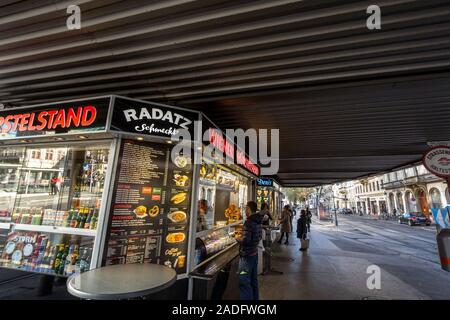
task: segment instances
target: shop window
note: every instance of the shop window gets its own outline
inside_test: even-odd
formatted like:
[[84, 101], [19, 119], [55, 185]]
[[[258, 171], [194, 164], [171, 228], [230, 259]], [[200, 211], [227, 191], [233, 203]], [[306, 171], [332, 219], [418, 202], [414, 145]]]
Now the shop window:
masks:
[[417, 201], [417, 199], [416, 199], [411, 191], [407, 191], [405, 194], [406, 205], [407, 207], [406, 209], [409, 213], [418, 212]]
[[436, 208], [438, 209], [442, 208], [442, 204], [440, 191], [436, 188], [434, 188], [430, 190], [430, 192], [431, 204], [432, 208]]
[[446, 187], [445, 194], [447, 205], [450, 205], [450, 198], [449, 189], [447, 188]]
[[[68, 276], [74, 272], [76, 267], [82, 272], [90, 269], [93, 246], [96, 235], [108, 158], [109, 144], [94, 144], [57, 148], [18, 148], [15, 154], [27, 156], [4, 159], [0, 157], [0, 172], [2, 193], [0, 193], [0, 222], [10, 222], [15, 227], [8, 234], [5, 241], [8, 248], [0, 252], [0, 266], [30, 271]], [[54, 258], [59, 255], [72, 257], [57, 266]], [[37, 156], [41, 152], [46, 155], [44, 160]]]

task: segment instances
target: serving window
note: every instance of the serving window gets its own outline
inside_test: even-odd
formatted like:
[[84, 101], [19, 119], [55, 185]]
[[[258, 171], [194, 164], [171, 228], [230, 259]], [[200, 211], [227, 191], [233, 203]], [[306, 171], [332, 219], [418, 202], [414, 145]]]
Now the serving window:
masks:
[[207, 223], [207, 228], [197, 228], [198, 232], [215, 228], [240, 221], [243, 217], [248, 197], [250, 179], [222, 165], [217, 165], [207, 160], [204, 160], [200, 170], [199, 195], [198, 201], [206, 205], [207, 208], [205, 216]]

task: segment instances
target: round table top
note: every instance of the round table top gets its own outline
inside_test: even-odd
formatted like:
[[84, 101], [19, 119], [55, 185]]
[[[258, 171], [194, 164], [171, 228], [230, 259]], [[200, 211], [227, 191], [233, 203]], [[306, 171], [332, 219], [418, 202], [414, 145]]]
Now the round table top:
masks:
[[83, 273], [70, 276], [67, 282], [67, 288], [69, 293], [77, 297], [85, 299], [104, 300], [126, 299], [133, 298], [150, 294], [163, 290], [171, 286], [176, 280], [176, 272], [172, 269], [161, 265], [145, 263], [147, 264], [123, 264], [113, 265], [91, 270]]

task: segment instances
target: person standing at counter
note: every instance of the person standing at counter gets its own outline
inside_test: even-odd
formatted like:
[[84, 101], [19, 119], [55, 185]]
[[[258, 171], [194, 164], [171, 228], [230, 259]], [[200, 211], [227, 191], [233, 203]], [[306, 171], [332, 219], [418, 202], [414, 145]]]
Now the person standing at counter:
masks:
[[236, 240], [240, 243], [239, 277], [240, 295], [241, 300], [259, 300], [259, 291], [257, 275], [258, 263], [258, 245], [262, 237], [262, 223], [263, 215], [257, 213], [257, 204], [253, 201], [249, 201], [246, 206], [245, 212], [246, 216], [246, 220], [244, 223], [242, 237]]
[[208, 229], [208, 225], [207, 223], [206, 216], [208, 208], [208, 204], [207, 200], [203, 199], [202, 199], [198, 201], [198, 205], [197, 224], [196, 231], [198, 232], [203, 231]]
[[263, 217], [263, 223], [262, 221], [263, 226], [268, 226], [270, 225], [270, 221], [273, 221], [273, 217], [269, 210], [269, 207], [267, 203], [263, 203], [261, 206], [261, 210], [260, 213]]

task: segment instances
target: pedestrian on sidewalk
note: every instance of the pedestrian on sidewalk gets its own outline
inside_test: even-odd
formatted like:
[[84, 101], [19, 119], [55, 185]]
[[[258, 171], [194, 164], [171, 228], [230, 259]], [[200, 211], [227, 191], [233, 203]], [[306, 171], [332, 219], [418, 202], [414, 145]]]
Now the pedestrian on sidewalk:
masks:
[[[308, 218], [306, 210], [302, 210], [300, 216], [300, 217], [297, 221], [297, 238], [301, 239], [300, 240], [300, 241], [305, 240], [307, 239], [308, 227]], [[301, 246], [300, 251], [304, 251], [307, 249]]]
[[240, 297], [241, 300], [259, 300], [259, 291], [257, 275], [258, 271], [258, 247], [259, 243], [262, 238], [262, 223], [263, 215], [257, 213], [257, 204], [253, 201], [249, 201], [245, 209], [246, 219], [244, 223], [242, 237], [237, 239], [240, 245], [239, 275]]
[[307, 224], [307, 229], [309, 233], [310, 231], [310, 227], [312, 220], [312, 214], [308, 207], [306, 207]]
[[58, 179], [57, 176], [53, 175], [50, 181], [50, 185], [51, 189], [50, 191], [50, 195], [55, 195], [57, 194], [57, 190], [56, 192], [57, 187], [56, 187]]
[[284, 244], [287, 245], [289, 244], [289, 235], [292, 231], [292, 212], [290, 209], [289, 205], [285, 205], [281, 214], [280, 225], [280, 229], [281, 235], [279, 240], [278, 243], [281, 244], [284, 237], [285, 236], [286, 236], [286, 240]]

